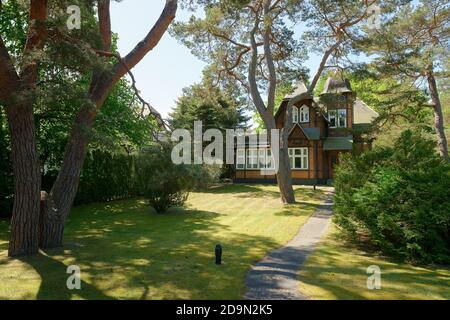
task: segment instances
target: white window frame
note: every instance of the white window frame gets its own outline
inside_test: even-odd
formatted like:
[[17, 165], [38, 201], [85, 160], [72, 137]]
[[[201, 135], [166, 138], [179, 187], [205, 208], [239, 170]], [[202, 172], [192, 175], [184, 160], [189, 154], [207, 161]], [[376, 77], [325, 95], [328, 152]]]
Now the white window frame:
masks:
[[[347, 110], [345, 109], [338, 109], [337, 112], [337, 123], [338, 127], [347, 127]], [[341, 125], [341, 119], [345, 120], [343, 125]], [[341, 116], [341, 112], [345, 113], [343, 114], [345, 115]]]
[[[301, 148], [289, 148], [288, 150], [291, 169], [300, 170], [308, 170], [309, 168], [309, 151], [308, 147], [303, 147]], [[295, 164], [295, 159], [297, 158], [301, 158], [301, 167], [296, 167]], [[299, 154], [296, 153], [297, 150], [300, 150]]]
[[[328, 120], [330, 125], [328, 126], [331, 128], [337, 128], [338, 123], [337, 110], [329, 110], [328, 113]], [[331, 119], [335, 119], [334, 120], [335, 125], [333, 127], [331, 124]]]
[[307, 105], [303, 105], [299, 110], [299, 122], [302, 123], [309, 123], [309, 107]]
[[294, 124], [299, 122], [299, 114], [298, 110], [299, 111], [297, 107], [296, 106], [292, 106], [292, 123]]
[[237, 149], [236, 158], [236, 169], [241, 170], [245, 170], [246, 158], [246, 154], [245, 149]]
[[263, 166], [260, 166], [260, 169], [268, 169], [266, 170], [274, 169], [274, 164], [272, 156], [271, 149], [270, 148], [266, 148], [264, 149], [260, 149], [260, 157], [262, 152], [264, 159]]
[[254, 170], [258, 169], [259, 165], [259, 158], [258, 149], [256, 148], [248, 148], [250, 149], [246, 149], [246, 169]]
[[[274, 169], [274, 163], [272, 157], [270, 148], [248, 148], [246, 149], [237, 149], [236, 165], [236, 169], [241, 170], [247, 170], [268, 169]], [[256, 160], [256, 167], [255, 165]]]

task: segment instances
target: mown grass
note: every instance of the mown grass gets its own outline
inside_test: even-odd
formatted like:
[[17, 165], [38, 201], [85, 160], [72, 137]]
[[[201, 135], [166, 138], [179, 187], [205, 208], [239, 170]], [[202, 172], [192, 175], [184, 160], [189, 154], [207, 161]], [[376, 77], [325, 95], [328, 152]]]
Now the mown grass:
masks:
[[[190, 194], [186, 209], [173, 209], [168, 214], [160, 215], [155, 213], [139, 199], [82, 206], [73, 209], [66, 226], [64, 249], [52, 249], [35, 256], [18, 259], [7, 258], [8, 221], [0, 221], [0, 299], [241, 299], [245, 291], [245, 278], [250, 266], [271, 250], [288, 242], [313, 212], [322, 192], [311, 188], [296, 187], [297, 205], [282, 206], [276, 186], [248, 185], [229, 185], [203, 192]], [[66, 270], [68, 265], [78, 265], [81, 269], [81, 290], [68, 290], [66, 286], [67, 275]], [[214, 265], [214, 247], [218, 242], [223, 246], [223, 265]]]
[[[333, 225], [328, 236], [316, 249], [313, 254], [309, 257], [300, 272], [300, 292], [314, 299], [450, 299], [450, 268], [435, 266], [415, 266], [391, 260], [371, 252], [356, 247], [342, 238], [336, 226]], [[381, 288], [373, 290], [367, 289], [367, 279], [371, 274], [367, 274], [367, 268], [372, 265], [379, 266], [381, 271]]]

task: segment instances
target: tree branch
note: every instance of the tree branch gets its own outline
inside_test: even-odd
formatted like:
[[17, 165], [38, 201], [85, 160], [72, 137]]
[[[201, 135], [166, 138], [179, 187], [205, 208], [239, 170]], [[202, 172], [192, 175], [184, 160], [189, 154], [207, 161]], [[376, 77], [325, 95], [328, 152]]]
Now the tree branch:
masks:
[[[157, 45], [164, 34], [175, 17], [177, 9], [178, 1], [176, 0], [166, 0], [165, 6], [160, 16], [152, 28], [143, 40], [136, 45], [134, 49], [123, 58], [123, 60], [127, 66], [131, 69], [144, 58], [146, 54], [150, 51]], [[117, 63], [113, 75], [113, 81], [117, 81], [128, 72], [122, 63]]]
[[[30, 3], [29, 22], [29, 26], [26, 43], [24, 48], [23, 57], [26, 58], [32, 51], [39, 50], [43, 48], [46, 36], [45, 22], [47, 17], [47, 0], [31, 0]], [[28, 62], [25, 58], [26, 64], [20, 76], [24, 81], [30, 85], [34, 84], [37, 80], [37, 61], [31, 58]]]
[[19, 86], [19, 77], [14, 67], [6, 47], [0, 35], [0, 104], [4, 100], [10, 97], [11, 93], [17, 90]]
[[98, 0], [98, 10], [99, 28], [100, 32], [103, 42], [103, 50], [107, 51], [111, 51], [112, 39], [111, 41], [112, 33], [111, 29], [110, 6], [110, 0]]
[[271, 49], [270, 44], [271, 36], [272, 32], [271, 31], [272, 23], [270, 15], [270, 10], [271, 0], [266, 0], [264, 6], [265, 24], [264, 38], [263, 36], [264, 44], [265, 57], [269, 73], [269, 78], [268, 99], [267, 108], [269, 113], [273, 114], [275, 102], [275, 94], [277, 81], [276, 72]]
[[255, 33], [258, 28], [260, 20], [258, 14], [256, 14], [254, 27], [252, 29], [250, 33], [251, 47], [251, 59], [249, 64], [248, 75], [249, 87], [251, 96], [256, 108], [260, 114], [266, 124], [269, 124], [273, 117], [269, 117], [267, 113], [267, 109], [261, 96], [259, 92], [257, 83], [256, 78], [256, 74], [258, 55], [258, 49], [255, 37]]

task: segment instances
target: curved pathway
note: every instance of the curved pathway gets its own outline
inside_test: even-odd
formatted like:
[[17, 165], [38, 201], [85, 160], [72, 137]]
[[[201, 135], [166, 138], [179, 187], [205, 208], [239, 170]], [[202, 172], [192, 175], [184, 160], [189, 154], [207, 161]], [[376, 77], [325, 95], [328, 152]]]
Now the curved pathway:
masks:
[[273, 251], [251, 268], [246, 281], [247, 291], [245, 299], [264, 299], [291, 300], [308, 299], [308, 297], [300, 294], [299, 287], [298, 272], [309, 254], [313, 251], [315, 246], [320, 240], [327, 230], [332, 214], [332, 188], [327, 188], [326, 193], [316, 211], [302, 227], [294, 238], [282, 248]]

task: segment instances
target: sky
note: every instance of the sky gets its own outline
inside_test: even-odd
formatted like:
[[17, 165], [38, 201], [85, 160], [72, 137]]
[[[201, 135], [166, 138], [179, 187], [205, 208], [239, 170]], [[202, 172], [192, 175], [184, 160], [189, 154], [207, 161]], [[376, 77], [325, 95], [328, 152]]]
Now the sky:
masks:
[[[132, 70], [137, 82], [137, 86], [143, 97], [165, 117], [175, 105], [176, 100], [181, 94], [183, 88], [200, 81], [205, 64], [190, 53], [190, 51], [176, 40], [166, 33], [156, 47]], [[119, 35], [118, 48], [121, 55], [126, 55], [137, 43], [143, 39], [159, 16], [165, 4], [165, 0], [127, 0], [120, 2], [112, 2], [111, 11], [112, 29]], [[306, 64], [311, 72], [315, 72], [320, 62], [320, 57], [312, 54]], [[193, 13], [178, 9], [176, 20], [185, 20]], [[296, 31], [300, 30], [297, 26]]]

